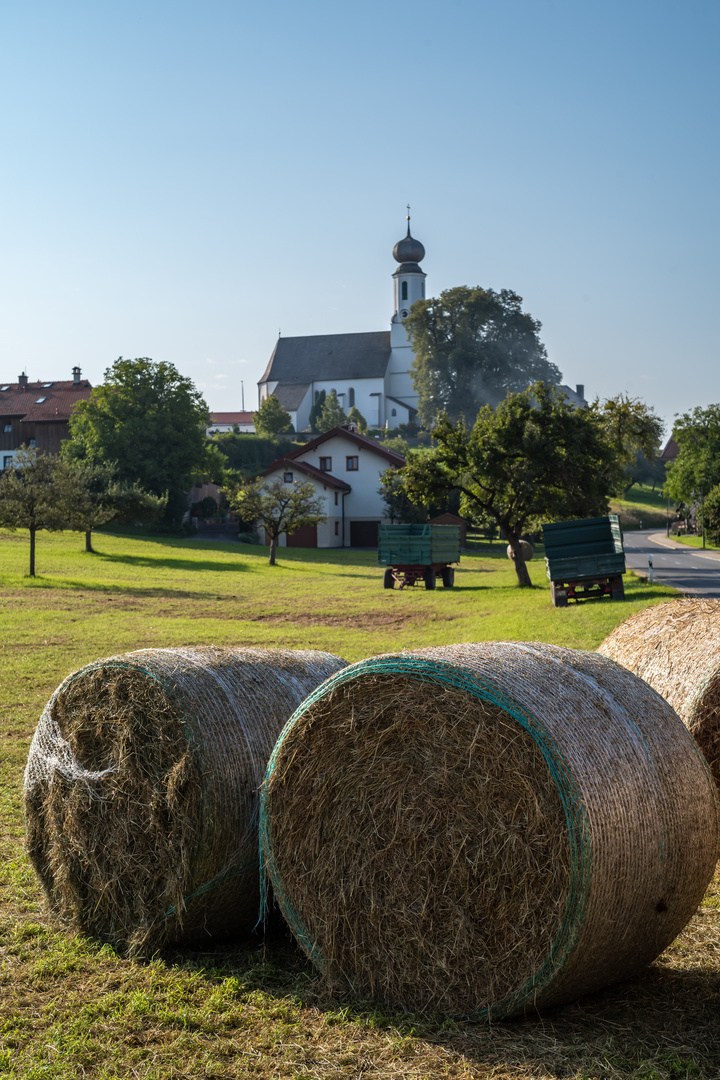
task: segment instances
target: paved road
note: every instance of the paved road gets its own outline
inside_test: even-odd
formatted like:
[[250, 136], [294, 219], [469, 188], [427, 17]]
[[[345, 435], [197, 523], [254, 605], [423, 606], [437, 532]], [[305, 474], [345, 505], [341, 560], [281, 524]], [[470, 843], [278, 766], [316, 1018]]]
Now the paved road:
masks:
[[627, 566], [644, 576], [648, 576], [648, 557], [652, 556], [655, 582], [671, 586], [689, 595], [708, 597], [720, 597], [720, 552], [704, 553], [666, 538], [664, 533], [654, 530], [627, 531], [623, 535]]

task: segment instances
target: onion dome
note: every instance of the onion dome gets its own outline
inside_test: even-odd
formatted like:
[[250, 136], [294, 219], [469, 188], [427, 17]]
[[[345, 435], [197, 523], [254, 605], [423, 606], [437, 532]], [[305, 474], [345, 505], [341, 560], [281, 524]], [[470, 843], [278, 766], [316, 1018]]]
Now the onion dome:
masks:
[[399, 241], [395, 246], [393, 250], [393, 256], [398, 263], [411, 263], [418, 264], [425, 256], [425, 249], [421, 242], [412, 237], [410, 233], [409, 217], [406, 237]]

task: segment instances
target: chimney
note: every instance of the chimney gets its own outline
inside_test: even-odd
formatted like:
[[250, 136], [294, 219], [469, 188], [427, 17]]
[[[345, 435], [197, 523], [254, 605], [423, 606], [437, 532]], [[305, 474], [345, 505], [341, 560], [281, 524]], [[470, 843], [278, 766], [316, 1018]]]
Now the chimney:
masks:
[[79, 385], [80, 381], [81, 371], [80, 367], [76, 366], [72, 368], [73, 380], [73, 385]]
[[27, 387], [28, 379], [27, 374], [22, 374], [18, 376], [18, 381], [19, 389], [23, 392], [25, 392]]
[[578, 397], [584, 399], [584, 384], [576, 384], [576, 393]]

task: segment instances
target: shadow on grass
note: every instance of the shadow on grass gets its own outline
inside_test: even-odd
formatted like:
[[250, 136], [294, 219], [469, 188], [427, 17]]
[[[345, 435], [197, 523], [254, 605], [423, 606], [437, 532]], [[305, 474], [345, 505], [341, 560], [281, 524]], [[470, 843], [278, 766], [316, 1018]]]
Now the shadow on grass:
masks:
[[490, 1071], [503, 1067], [525, 1077], [529, 1068], [543, 1075], [561, 1078], [577, 1075], [652, 1080], [716, 1080], [720, 1072], [720, 1031], [717, 1020], [720, 997], [720, 976], [700, 966], [674, 971], [657, 962], [631, 981], [613, 986], [568, 1004], [523, 1017], [488, 1024], [487, 1020], [455, 1021], [444, 1017], [402, 1013], [381, 1003], [357, 999], [327, 987], [286, 932], [277, 929], [263, 943], [248, 937], [230, 951], [168, 954], [166, 960], [174, 966], [197, 972], [213, 983], [231, 977], [237, 979], [243, 995], [260, 991], [324, 1013], [324, 1023], [344, 1024], [395, 1032], [440, 1047]]
[[150, 558], [145, 556], [117, 555], [97, 552], [95, 557], [98, 561], [122, 564], [146, 568], [201, 572], [207, 570], [220, 573], [228, 572], [235, 573], [250, 570], [249, 566], [241, 561], [230, 563], [207, 560], [194, 560], [169, 557]]

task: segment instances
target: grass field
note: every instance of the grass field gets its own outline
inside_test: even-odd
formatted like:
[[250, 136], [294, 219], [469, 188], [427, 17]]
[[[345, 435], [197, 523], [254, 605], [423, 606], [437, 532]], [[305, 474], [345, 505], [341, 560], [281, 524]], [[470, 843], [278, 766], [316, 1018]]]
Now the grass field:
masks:
[[251, 937], [208, 953], [168, 952], [146, 964], [121, 958], [113, 949], [67, 935], [48, 918], [35, 877], [24, 856], [21, 779], [30, 739], [45, 700], [68, 672], [99, 657], [136, 648], [203, 643], [323, 648], [354, 660], [376, 653], [433, 644], [492, 639], [544, 640], [590, 650], [628, 614], [673, 593], [628, 575], [626, 603], [594, 602], [559, 610], [552, 608], [542, 560], [530, 563], [533, 591], [518, 591], [512, 568], [500, 547], [462, 560], [453, 590], [384, 591], [374, 553], [281, 550], [279, 566], [268, 568], [266, 550], [233, 544], [96, 535], [97, 555], [86, 555], [78, 534], [40, 534], [37, 579], [27, 578], [28, 537], [0, 531], [0, 720], [3, 738], [0, 770], [0, 1076], [60, 1080], [77, 1077], [194, 1080], [356, 1078], [366, 1080], [449, 1077], [503, 1080], [541, 1080], [545, 1078], [661, 1080], [720, 1077], [720, 884], [716, 879], [695, 919], [670, 948], [638, 979], [536, 1017], [492, 1026], [396, 1015], [371, 1003], [333, 996], [281, 930], [266, 942]]
[[622, 528], [628, 530], [656, 527], [665, 529], [667, 520], [668, 503], [659, 490], [653, 491], [649, 485], [633, 485], [622, 500], [614, 500], [610, 505], [610, 512], [618, 514]]

